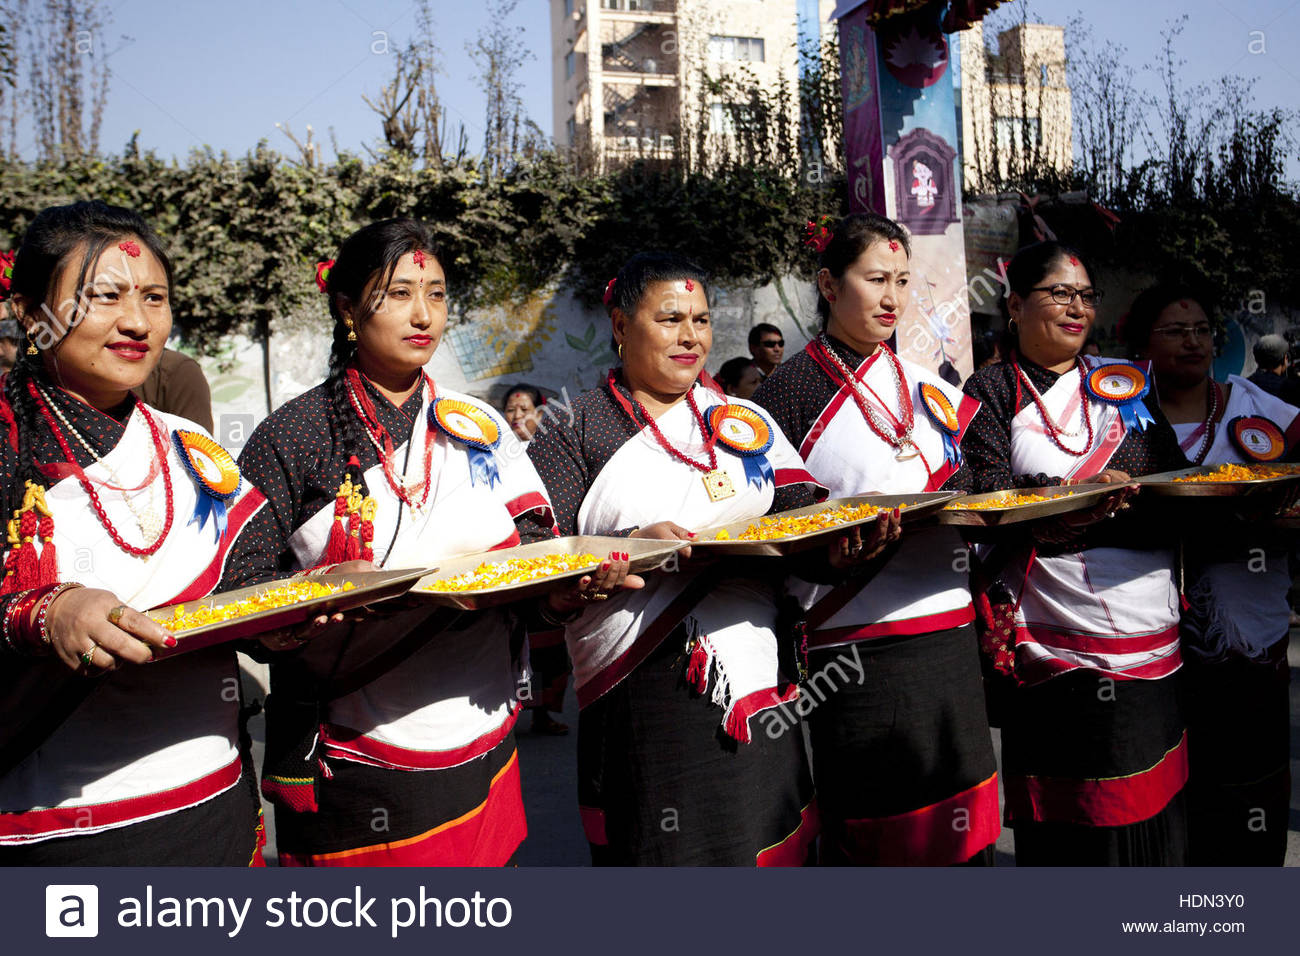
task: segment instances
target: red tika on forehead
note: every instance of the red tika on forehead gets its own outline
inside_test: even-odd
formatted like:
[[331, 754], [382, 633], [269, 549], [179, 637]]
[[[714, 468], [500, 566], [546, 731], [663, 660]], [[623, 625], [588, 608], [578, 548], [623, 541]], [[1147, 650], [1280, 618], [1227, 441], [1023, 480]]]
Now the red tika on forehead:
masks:
[[425, 251], [416, 248], [413, 253], [413, 259], [416, 265], [422, 270], [425, 268], [426, 256]]
[[692, 280], [686, 279], [684, 283], [685, 289], [688, 293], [694, 291], [695, 286]]
[[1183, 299], [1178, 303], [1181, 308], [1185, 310], [1190, 309], [1190, 304], [1187, 300]]
[[129, 240], [119, 243], [118, 248], [129, 256], [135, 258], [141, 256], [141, 250], [136, 242]]
[[1069, 257], [1069, 261], [1072, 266], [1078, 267], [1079, 263], [1078, 259], [1073, 256]]
[[900, 247], [899, 243], [895, 240], [889, 240], [889, 247], [891, 251], [898, 251]]

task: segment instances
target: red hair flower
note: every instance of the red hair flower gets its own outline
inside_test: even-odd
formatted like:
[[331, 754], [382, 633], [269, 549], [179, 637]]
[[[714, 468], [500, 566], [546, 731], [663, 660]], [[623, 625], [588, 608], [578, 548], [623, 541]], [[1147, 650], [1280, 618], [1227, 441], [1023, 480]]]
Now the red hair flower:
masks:
[[613, 300], [615, 287], [617, 279], [613, 278], [607, 283], [602, 297], [602, 301], [606, 308], [610, 307]]
[[8, 298], [11, 290], [15, 252], [11, 250], [0, 254], [0, 299]]
[[331, 259], [317, 263], [316, 270], [316, 282], [321, 292], [326, 292], [328, 280], [330, 274], [335, 264], [335, 260]]
[[131, 240], [126, 240], [118, 244], [118, 248], [132, 258], [138, 258], [141, 254], [140, 246], [135, 242]]
[[832, 216], [824, 215], [816, 221], [810, 220], [806, 223], [804, 234], [804, 244], [813, 248], [819, 255], [823, 253], [833, 238], [833, 234], [829, 225], [834, 221]]

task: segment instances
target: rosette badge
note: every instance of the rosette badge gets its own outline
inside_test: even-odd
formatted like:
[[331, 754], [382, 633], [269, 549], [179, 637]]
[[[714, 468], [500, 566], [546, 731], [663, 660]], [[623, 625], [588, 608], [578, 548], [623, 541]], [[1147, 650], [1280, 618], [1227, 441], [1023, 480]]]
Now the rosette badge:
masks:
[[491, 488], [500, 480], [494, 452], [501, 440], [501, 431], [494, 419], [482, 409], [475, 405], [458, 399], [438, 398], [429, 406], [429, 425], [468, 447], [471, 483], [485, 482]]
[[742, 458], [747, 481], [760, 489], [764, 482], [774, 481], [774, 471], [766, 456], [774, 441], [773, 431], [763, 417], [753, 410], [744, 406], [729, 404], [714, 407], [707, 416], [710, 432], [725, 449]]
[[955, 408], [945, 393], [933, 383], [921, 383], [920, 392], [925, 410], [937, 427], [943, 439], [945, 460], [955, 466], [959, 466], [962, 459], [958, 438], [960, 431], [960, 423]]
[[230, 454], [212, 439], [201, 433], [177, 429], [171, 434], [174, 448], [189, 474], [200, 488], [195, 507], [189, 523], [198, 522], [201, 530], [206, 524], [209, 517], [213, 519], [218, 540], [227, 527], [227, 503], [238, 494], [242, 480], [238, 467]]
[[1127, 363], [1117, 362], [1102, 365], [1094, 369], [1087, 377], [1087, 390], [1094, 398], [1117, 407], [1124, 425], [1128, 429], [1144, 429], [1155, 421], [1147, 410], [1143, 401], [1149, 391], [1150, 385], [1145, 372], [1137, 366]]
[[1269, 419], [1257, 416], [1238, 416], [1229, 423], [1229, 433], [1233, 443], [1245, 458], [1251, 461], [1263, 463], [1275, 461], [1281, 458], [1286, 450], [1286, 440], [1281, 428]]

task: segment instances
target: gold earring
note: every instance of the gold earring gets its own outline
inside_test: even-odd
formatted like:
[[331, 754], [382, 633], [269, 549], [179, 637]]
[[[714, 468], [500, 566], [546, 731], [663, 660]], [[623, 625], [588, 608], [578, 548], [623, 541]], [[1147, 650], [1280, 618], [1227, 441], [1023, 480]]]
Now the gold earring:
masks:
[[30, 328], [26, 333], [28, 344], [26, 351], [26, 355], [33, 356], [39, 354], [39, 351], [32, 336]]
[[348, 330], [347, 341], [352, 342], [356, 342], [357, 338], [351, 318], [345, 318], [344, 321]]
[[623, 356], [623, 348], [622, 343], [617, 343], [617, 354], [619, 359], [622, 360]]

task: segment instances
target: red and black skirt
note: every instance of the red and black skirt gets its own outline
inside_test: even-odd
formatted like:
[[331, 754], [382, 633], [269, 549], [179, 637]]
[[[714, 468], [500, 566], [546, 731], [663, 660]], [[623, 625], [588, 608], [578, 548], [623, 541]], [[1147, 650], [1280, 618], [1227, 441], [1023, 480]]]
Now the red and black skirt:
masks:
[[804, 691], [815, 703], [808, 716], [814, 772], [823, 829], [820, 858], [823, 865], [924, 865], [991, 864], [999, 831], [996, 765], [986, 716], [974, 628], [967, 626], [912, 636], [882, 638], [810, 652]]
[[500, 866], [507, 863], [527, 834], [513, 732], [491, 750], [465, 763], [446, 769], [411, 771], [387, 769], [339, 759], [329, 760], [329, 774], [319, 783], [317, 812], [299, 812], [277, 803], [275, 814], [276, 838], [281, 866]]
[[1178, 674], [1157, 680], [1118, 680], [1090, 669], [1075, 669], [1040, 684], [1014, 688], [1008, 694], [1001, 738], [1007, 823], [1014, 829], [1017, 865], [1093, 866], [1116, 865], [1186, 865], [1187, 840], [1183, 790], [1188, 774], [1187, 735], [1178, 696]]
[[723, 731], [721, 710], [687, 681], [686, 630], [679, 626], [621, 683], [582, 710], [579, 725], [579, 805], [595, 865], [720, 866], [802, 865], [809, 861], [817, 831], [816, 811], [799, 718], [789, 703], [751, 717], [751, 743], [740, 743]]

